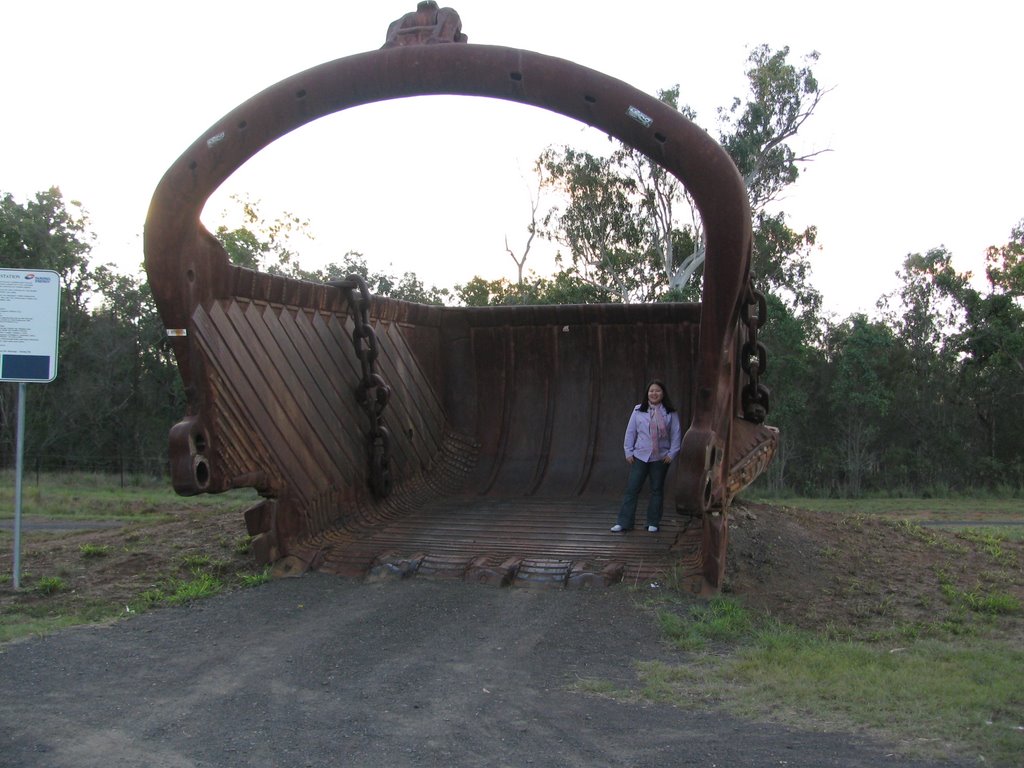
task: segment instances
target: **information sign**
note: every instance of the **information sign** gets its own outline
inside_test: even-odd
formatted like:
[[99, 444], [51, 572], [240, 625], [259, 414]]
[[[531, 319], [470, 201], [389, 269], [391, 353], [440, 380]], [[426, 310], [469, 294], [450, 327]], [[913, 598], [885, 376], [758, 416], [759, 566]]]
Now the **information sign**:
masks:
[[0, 381], [46, 383], [54, 380], [57, 372], [57, 355], [60, 301], [60, 275], [51, 270], [24, 270], [0, 268]]

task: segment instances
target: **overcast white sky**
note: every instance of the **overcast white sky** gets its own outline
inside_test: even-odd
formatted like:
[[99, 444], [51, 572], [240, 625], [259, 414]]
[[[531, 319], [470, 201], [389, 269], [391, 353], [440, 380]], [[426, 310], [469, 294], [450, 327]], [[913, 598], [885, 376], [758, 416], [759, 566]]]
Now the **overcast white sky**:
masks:
[[[698, 122], [715, 133], [715, 109], [744, 94], [747, 50], [761, 43], [822, 54], [814, 69], [823, 86], [834, 88], [800, 139], [801, 151], [826, 149], [781, 202], [795, 229], [815, 224], [820, 232], [812, 281], [825, 295], [827, 308], [840, 316], [872, 309], [880, 295], [898, 285], [894, 277], [906, 254], [945, 244], [959, 268], [981, 271], [986, 246], [1005, 243], [1012, 226], [1024, 216], [1024, 153], [1020, 152], [1023, 4], [983, 0], [969, 4], [910, 2], [827, 4], [794, 1], [691, 3], [678, 0], [635, 0], [631, 3], [452, 0], [471, 43], [507, 45], [567, 58], [624, 80], [649, 93], [680, 82], [681, 100], [698, 110]], [[369, 2], [190, 0], [162, 3], [49, 1], [5, 6], [0, 61], [5, 96], [0, 125], [0, 189], [21, 201], [54, 184], [88, 209], [96, 236], [94, 263], [114, 262], [127, 272], [140, 270], [142, 229], [151, 193], [166, 169], [208, 126], [253, 94], [291, 74], [332, 59], [380, 47], [389, 23], [415, 7], [415, 0]], [[430, 97], [358, 108], [320, 121], [281, 140], [241, 169], [208, 205], [203, 221], [214, 230], [231, 194], [248, 194], [270, 217], [287, 210], [309, 219], [317, 242], [304, 251], [303, 265], [312, 268], [353, 249], [363, 252], [373, 269], [416, 272], [426, 283], [449, 287], [476, 275], [514, 278], [516, 268], [504, 250], [505, 236], [517, 250], [525, 240], [532, 162], [548, 143], [601, 147], [605, 141], [590, 129], [540, 110], [494, 101]], [[542, 274], [551, 267], [539, 250], [527, 264]], [[433, 160], [419, 160], [428, 145]]]

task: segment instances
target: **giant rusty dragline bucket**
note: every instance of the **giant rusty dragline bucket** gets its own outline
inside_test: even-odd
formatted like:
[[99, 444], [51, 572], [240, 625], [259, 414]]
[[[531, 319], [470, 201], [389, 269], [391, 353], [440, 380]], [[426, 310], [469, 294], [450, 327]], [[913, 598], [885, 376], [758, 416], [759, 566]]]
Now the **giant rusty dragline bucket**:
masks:
[[[678, 112], [616, 79], [564, 60], [522, 50], [467, 43], [456, 12], [428, 2], [391, 25], [384, 48], [322, 64], [278, 83], [245, 102], [206, 131], [169, 169], [155, 191], [145, 229], [146, 271], [189, 397], [187, 416], [170, 431], [173, 487], [187, 495], [254, 486], [265, 499], [244, 514], [257, 557], [288, 573], [314, 568], [344, 574], [445, 575], [504, 584], [602, 585], [651, 579], [672, 570], [695, 591], [715, 592], [724, 575], [728, 507], [733, 496], [762, 471], [774, 454], [778, 432], [762, 424], [768, 394], [757, 380], [756, 328], [764, 321], [763, 302], [749, 284], [751, 225], [745, 185], [726, 151]], [[679, 179], [693, 195], [703, 220], [707, 246], [702, 303], [474, 308], [426, 306], [365, 295], [355, 279], [339, 285], [313, 284], [236, 267], [198, 218], [208, 198], [236, 169], [270, 143], [308, 122], [351, 107], [387, 99], [440, 94], [493, 97], [540, 107], [594, 126], [645, 154]], [[627, 477], [621, 446], [626, 419], [648, 379], [666, 379], [686, 426], [682, 450], [669, 475], [671, 512], [658, 533], [609, 534]]]

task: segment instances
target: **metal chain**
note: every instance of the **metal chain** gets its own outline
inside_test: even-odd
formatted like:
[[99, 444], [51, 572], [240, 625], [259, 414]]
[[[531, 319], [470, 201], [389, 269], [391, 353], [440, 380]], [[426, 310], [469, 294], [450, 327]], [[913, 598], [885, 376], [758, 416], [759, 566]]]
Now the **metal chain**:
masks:
[[741, 350], [741, 366], [748, 378], [748, 382], [742, 390], [741, 397], [743, 416], [746, 420], [758, 423], [763, 423], [770, 409], [770, 389], [759, 381], [760, 374], [765, 373], [767, 365], [767, 350], [757, 337], [758, 331], [767, 320], [767, 304], [765, 295], [753, 287], [752, 277], [748, 284], [746, 299], [741, 308], [742, 319], [747, 329], [747, 339]]
[[[356, 400], [366, 412], [370, 423], [369, 437], [370, 485], [373, 492], [379, 499], [388, 496], [392, 489], [390, 469], [390, 453], [391, 435], [383, 421], [383, 412], [389, 402], [391, 390], [376, 369], [376, 361], [379, 353], [377, 337], [371, 324], [369, 315], [371, 296], [366, 280], [355, 273], [340, 281], [333, 281], [329, 284], [347, 292], [352, 313], [353, 325], [352, 339], [356, 355], [361, 365], [361, 379], [355, 390]], [[358, 298], [353, 295], [358, 290]]]

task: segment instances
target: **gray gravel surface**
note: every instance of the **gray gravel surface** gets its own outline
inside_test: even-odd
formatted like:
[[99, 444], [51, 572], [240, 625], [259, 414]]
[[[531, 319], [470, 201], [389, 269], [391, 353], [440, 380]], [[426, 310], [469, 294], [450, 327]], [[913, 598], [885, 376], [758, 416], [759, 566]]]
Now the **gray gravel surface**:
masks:
[[623, 702], [581, 692], [575, 683], [589, 677], [634, 686], [636, 660], [680, 659], [660, 643], [653, 615], [638, 606], [637, 594], [621, 588], [595, 592], [509, 590], [450, 582], [424, 581], [365, 583], [314, 574], [214, 598], [187, 608], [154, 611], [110, 626], [76, 629], [0, 648], [0, 766], [190, 768], [194, 766], [659, 766], [924, 766], [936, 763], [899, 758], [893, 749], [858, 735], [794, 730], [705, 711], [691, 712], [664, 705]]

